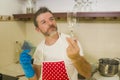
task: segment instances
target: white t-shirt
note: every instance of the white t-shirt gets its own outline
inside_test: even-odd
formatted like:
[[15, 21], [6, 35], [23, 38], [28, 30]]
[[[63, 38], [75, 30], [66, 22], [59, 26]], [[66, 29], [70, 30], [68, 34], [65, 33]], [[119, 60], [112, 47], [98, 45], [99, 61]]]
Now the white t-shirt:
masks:
[[[70, 36], [62, 33], [59, 35], [59, 39], [52, 45], [51, 46], [45, 45], [45, 40], [42, 41], [38, 46], [33, 56], [34, 60], [34, 64], [39, 65], [41, 65], [43, 61], [54, 62], [60, 61], [64, 61], [65, 63], [66, 68], [67, 72], [68, 75], [70, 80], [78, 80], [77, 73], [78, 75], [78, 73], [75, 67], [73, 66], [71, 61], [68, 57], [66, 52], [67, 52], [66, 50], [69, 44], [68, 43], [66, 39], [67, 37], [71, 37]], [[80, 55], [83, 56], [82, 48], [81, 47], [79, 41], [78, 44], [80, 48]]]

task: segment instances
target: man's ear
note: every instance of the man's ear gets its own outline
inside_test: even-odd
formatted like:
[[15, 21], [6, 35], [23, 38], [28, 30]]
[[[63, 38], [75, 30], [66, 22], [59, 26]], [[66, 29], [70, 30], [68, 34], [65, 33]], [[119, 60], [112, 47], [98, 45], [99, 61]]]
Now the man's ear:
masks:
[[39, 32], [40, 32], [40, 29], [39, 28], [35, 28], [36, 31]]

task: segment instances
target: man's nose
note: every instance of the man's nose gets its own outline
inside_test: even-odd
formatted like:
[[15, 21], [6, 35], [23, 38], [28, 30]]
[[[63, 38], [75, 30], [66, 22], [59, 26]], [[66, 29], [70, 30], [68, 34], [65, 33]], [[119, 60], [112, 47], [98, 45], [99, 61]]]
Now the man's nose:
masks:
[[52, 21], [48, 21], [48, 24], [51, 25], [52, 25]]

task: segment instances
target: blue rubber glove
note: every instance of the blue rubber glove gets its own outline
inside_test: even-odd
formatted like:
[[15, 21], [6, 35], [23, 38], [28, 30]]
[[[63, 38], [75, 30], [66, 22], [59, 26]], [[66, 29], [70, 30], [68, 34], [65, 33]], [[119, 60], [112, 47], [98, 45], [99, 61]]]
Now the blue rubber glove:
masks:
[[35, 72], [32, 66], [31, 61], [32, 59], [30, 55], [29, 54], [30, 50], [26, 49], [27, 50], [23, 50], [20, 55], [20, 63], [24, 71], [26, 77], [28, 78], [32, 78], [34, 76]]

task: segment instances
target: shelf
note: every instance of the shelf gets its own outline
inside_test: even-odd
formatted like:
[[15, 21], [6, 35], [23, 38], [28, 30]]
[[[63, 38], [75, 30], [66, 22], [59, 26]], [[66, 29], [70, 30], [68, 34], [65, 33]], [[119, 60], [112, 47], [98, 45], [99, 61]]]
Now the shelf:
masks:
[[[82, 21], [89, 21], [94, 20], [92, 21], [96, 20], [100, 20], [107, 21], [105, 20], [110, 21], [120, 21], [120, 12], [78, 12], [77, 15], [78, 20], [80, 21], [84, 20]], [[34, 15], [35, 14], [13, 14], [15, 20], [28, 21], [33, 19]], [[67, 16], [67, 13], [65, 12], [61, 12], [57, 13], [53, 13], [57, 21], [58, 20], [66, 20]]]
[[30, 13], [32, 14], [13, 14], [14, 19], [17, 20], [25, 21], [32, 20], [34, 16], [34, 14]]

